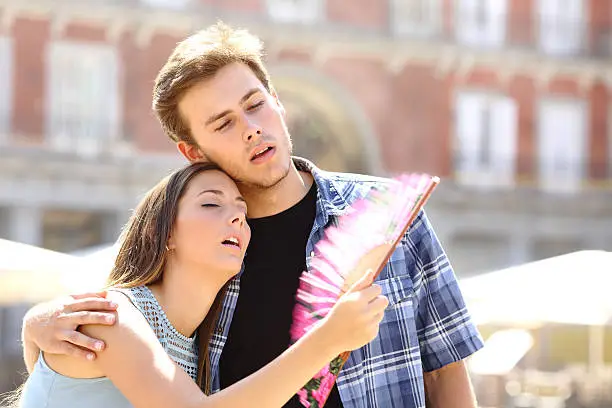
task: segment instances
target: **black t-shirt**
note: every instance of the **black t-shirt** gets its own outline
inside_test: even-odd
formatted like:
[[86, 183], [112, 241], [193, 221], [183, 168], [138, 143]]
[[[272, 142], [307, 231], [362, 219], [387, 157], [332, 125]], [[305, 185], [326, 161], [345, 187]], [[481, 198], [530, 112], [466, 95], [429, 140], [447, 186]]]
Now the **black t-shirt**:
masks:
[[[245, 269], [240, 281], [240, 290], [227, 341], [220, 359], [220, 376], [221, 388], [225, 388], [255, 372], [270, 362], [287, 349], [290, 343], [290, 330], [296, 293], [299, 285], [299, 278], [306, 267], [306, 245], [312, 229], [316, 212], [317, 185], [314, 183], [308, 193], [299, 203], [277, 215], [249, 220], [252, 235], [245, 259]], [[336, 385], [325, 405], [326, 408], [342, 407]], [[295, 395], [283, 408], [303, 408]]]

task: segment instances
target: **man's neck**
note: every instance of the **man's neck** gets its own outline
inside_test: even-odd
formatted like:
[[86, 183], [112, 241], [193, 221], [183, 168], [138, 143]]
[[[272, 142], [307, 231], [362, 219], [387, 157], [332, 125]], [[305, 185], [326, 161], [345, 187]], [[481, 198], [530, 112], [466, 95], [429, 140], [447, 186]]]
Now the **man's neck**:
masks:
[[280, 181], [274, 186], [266, 189], [256, 188], [241, 188], [241, 192], [245, 199], [248, 205], [248, 218], [260, 218], [277, 214], [290, 208], [296, 204], [304, 198], [310, 189], [314, 180], [310, 173], [298, 171], [292, 162], [289, 172], [285, 178]]

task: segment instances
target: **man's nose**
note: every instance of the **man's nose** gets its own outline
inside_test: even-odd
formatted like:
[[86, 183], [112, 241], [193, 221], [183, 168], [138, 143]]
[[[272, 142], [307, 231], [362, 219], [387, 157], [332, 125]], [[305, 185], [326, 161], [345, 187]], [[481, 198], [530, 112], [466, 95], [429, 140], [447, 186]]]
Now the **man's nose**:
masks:
[[243, 135], [243, 138], [245, 142], [251, 142], [256, 140], [262, 136], [262, 131], [261, 127], [258, 126], [249, 122], [249, 126], [248, 127], [245, 131]]

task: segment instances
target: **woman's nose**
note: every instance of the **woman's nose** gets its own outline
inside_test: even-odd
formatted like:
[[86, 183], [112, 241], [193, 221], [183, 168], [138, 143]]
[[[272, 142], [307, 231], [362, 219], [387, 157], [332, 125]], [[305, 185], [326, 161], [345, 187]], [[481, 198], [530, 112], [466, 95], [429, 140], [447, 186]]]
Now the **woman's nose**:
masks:
[[240, 227], [242, 227], [245, 221], [246, 216], [245, 215], [243, 211], [237, 211], [239, 212], [232, 217], [231, 218], [231, 224], [236, 224]]

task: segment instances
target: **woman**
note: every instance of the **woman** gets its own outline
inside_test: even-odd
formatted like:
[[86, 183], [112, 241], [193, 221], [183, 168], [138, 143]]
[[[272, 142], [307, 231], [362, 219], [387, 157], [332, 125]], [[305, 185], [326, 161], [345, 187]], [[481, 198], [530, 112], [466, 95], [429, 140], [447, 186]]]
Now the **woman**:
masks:
[[387, 301], [380, 293], [380, 288], [366, 285], [367, 276], [345, 295], [322, 322], [275, 360], [245, 379], [212, 396], [205, 396], [200, 389], [209, 390], [210, 368], [208, 362], [208, 346], [228, 281], [239, 272], [250, 236], [246, 221], [246, 205], [233, 181], [214, 165], [197, 163], [177, 171], [154, 187], [139, 204], [122, 234], [120, 250], [109, 279], [110, 295], [117, 304], [117, 323], [112, 326], [84, 326], [83, 332], [106, 343], [106, 350], [93, 361], [84, 361], [71, 356], [42, 353], [23, 390], [21, 407], [147, 407], [280, 407], [322, 367], [343, 351], [359, 348], [376, 336]]

